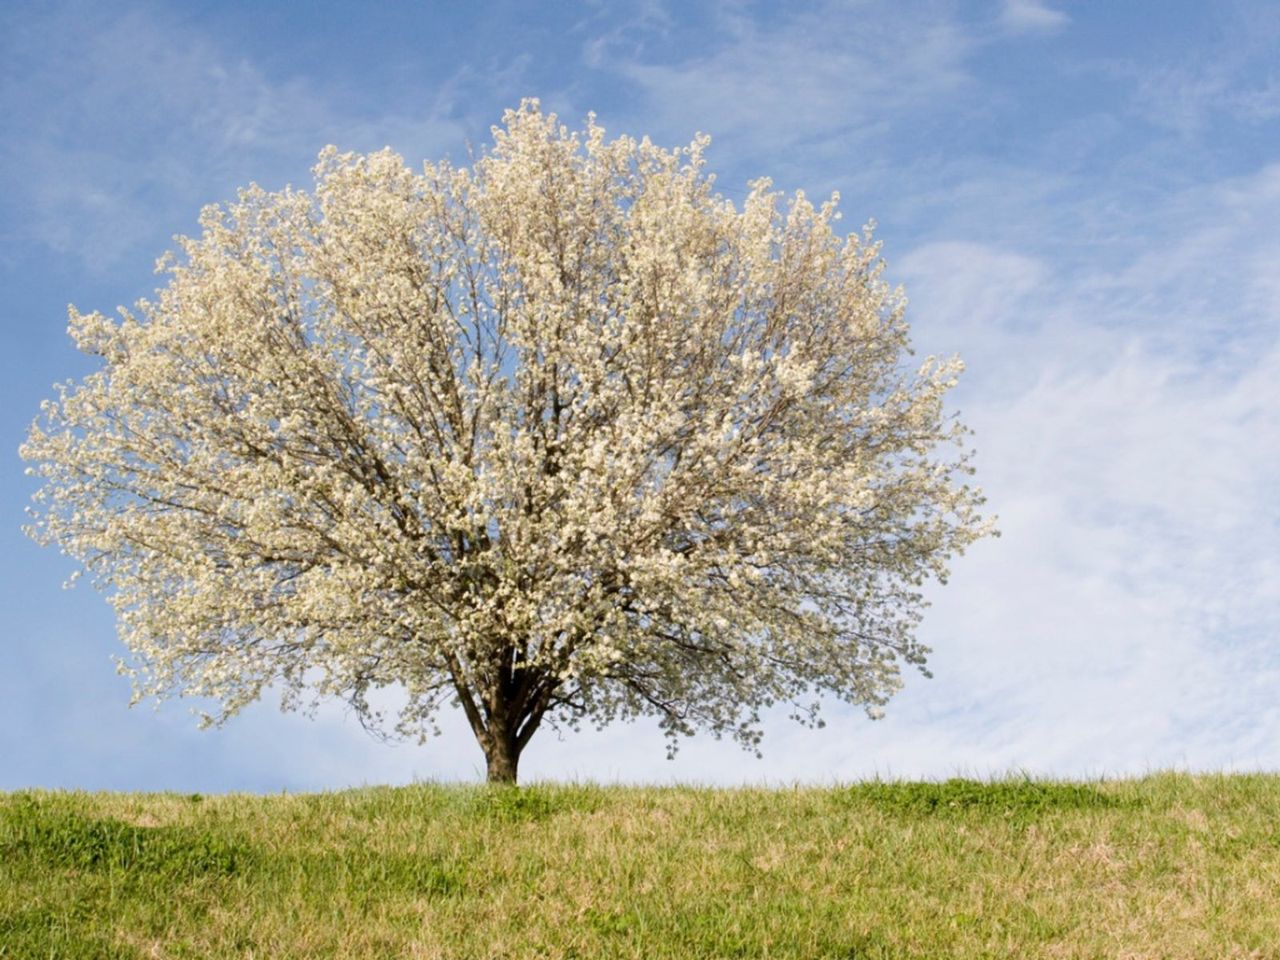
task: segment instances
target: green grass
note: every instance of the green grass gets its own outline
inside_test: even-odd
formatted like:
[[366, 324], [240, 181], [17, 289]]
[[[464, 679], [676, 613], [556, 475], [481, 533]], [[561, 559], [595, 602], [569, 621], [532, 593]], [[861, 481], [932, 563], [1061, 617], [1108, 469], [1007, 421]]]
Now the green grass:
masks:
[[629, 788], [542, 785], [517, 789], [425, 785], [313, 795], [245, 796], [95, 794], [28, 791], [0, 795], [0, 958], [629, 958], [767, 957], [884, 960], [891, 958], [1280, 958], [1280, 776], [1164, 776], [1076, 784], [1028, 780], [867, 783], [838, 788], [755, 789]]

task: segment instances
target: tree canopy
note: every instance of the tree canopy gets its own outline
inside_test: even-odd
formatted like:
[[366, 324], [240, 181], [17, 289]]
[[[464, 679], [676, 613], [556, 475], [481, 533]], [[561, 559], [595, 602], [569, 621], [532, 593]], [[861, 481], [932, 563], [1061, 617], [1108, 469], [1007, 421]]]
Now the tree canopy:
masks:
[[962, 425], [942, 404], [962, 365], [953, 359], [910, 365], [903, 296], [888, 285], [871, 231], [839, 236], [835, 199], [816, 206], [799, 193], [788, 201], [759, 179], [739, 207], [716, 193], [703, 161], [706, 137], [673, 151], [627, 137], [609, 140], [593, 118], [573, 132], [529, 100], [493, 129], [494, 144], [468, 167], [429, 162], [417, 173], [392, 152], [320, 154], [313, 191], [244, 189], [236, 202], [202, 211], [201, 232], [159, 263], [168, 283], [118, 319], [70, 310], [70, 333], [102, 366], [46, 403], [22, 451], [44, 479], [29, 532], [75, 556], [115, 606], [137, 697], [178, 693], [214, 698], [218, 723], [277, 685], [288, 707], [336, 694], [376, 724], [371, 691], [401, 686], [404, 708], [387, 724], [403, 734], [427, 736], [441, 707], [460, 705], [486, 755], [490, 780], [514, 781], [520, 753], [543, 722], [577, 725], [653, 714], [671, 738], [703, 728], [757, 747], [762, 709], [785, 702], [807, 723], [827, 695], [877, 711], [928, 651], [915, 637], [926, 579], [945, 580], [949, 559], [986, 531]]

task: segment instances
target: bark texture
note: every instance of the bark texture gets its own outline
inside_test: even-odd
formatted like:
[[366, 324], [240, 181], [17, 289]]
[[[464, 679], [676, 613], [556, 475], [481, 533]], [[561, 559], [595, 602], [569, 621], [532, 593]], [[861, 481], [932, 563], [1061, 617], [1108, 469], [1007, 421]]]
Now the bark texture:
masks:
[[485, 754], [487, 766], [487, 781], [491, 784], [502, 784], [513, 785], [517, 782], [518, 764], [521, 750], [517, 744], [514, 736], [507, 736], [497, 732], [491, 732], [481, 744]]

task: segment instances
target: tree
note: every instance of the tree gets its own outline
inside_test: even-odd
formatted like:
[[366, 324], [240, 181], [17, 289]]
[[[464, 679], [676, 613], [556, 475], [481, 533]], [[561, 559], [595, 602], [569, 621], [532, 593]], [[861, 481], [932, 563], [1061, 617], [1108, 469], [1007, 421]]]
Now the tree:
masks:
[[889, 289], [872, 235], [837, 236], [835, 198], [816, 208], [799, 193], [785, 205], [766, 179], [753, 182], [741, 210], [716, 194], [703, 160], [706, 137], [674, 152], [625, 137], [608, 141], [593, 119], [573, 133], [529, 100], [494, 129], [494, 145], [468, 169], [438, 162], [414, 174], [395, 153], [320, 154], [314, 191], [243, 189], [235, 203], [201, 212], [202, 234], [159, 262], [168, 284], [118, 321], [70, 309], [70, 335], [103, 366], [46, 403], [21, 452], [44, 478], [29, 533], [74, 555], [115, 606], [137, 698], [175, 693], [214, 698], [218, 723], [278, 684], [285, 708], [341, 695], [376, 727], [371, 690], [400, 684], [406, 697], [395, 731], [427, 737], [442, 706], [459, 704], [485, 754], [490, 781], [514, 782], [521, 753], [540, 726], [656, 715], [670, 742], [701, 727], [757, 747], [761, 709], [789, 701], [801, 722], [816, 723], [823, 694], [866, 706], [873, 715], [899, 685], [901, 663], [923, 666], [927, 650], [914, 637], [926, 578], [945, 579], [949, 558], [987, 530], [979, 493], [956, 479], [971, 470], [962, 427], [941, 405], [961, 366], [956, 359], [903, 369], [909, 339], [900, 293]]

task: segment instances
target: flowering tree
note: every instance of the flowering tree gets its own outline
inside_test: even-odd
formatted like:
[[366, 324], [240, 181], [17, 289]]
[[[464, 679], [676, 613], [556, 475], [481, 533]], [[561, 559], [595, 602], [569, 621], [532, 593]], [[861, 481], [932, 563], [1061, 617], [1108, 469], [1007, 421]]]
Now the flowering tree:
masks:
[[429, 163], [418, 175], [393, 153], [320, 155], [314, 192], [243, 190], [235, 204], [202, 211], [202, 234], [159, 263], [168, 285], [118, 321], [70, 310], [70, 335], [103, 366], [47, 403], [22, 452], [44, 479], [29, 533], [74, 555], [115, 604], [137, 697], [175, 692], [215, 698], [218, 723], [277, 683], [289, 708], [304, 694], [344, 696], [373, 724], [372, 689], [400, 684], [407, 695], [395, 729], [426, 736], [440, 707], [460, 704], [485, 755], [490, 781], [515, 781], [519, 756], [540, 725], [655, 715], [671, 739], [700, 727], [757, 746], [760, 709], [787, 701], [811, 724], [824, 693], [876, 711], [900, 684], [900, 664], [925, 662], [914, 632], [926, 578], [945, 579], [948, 558], [988, 530], [977, 491], [956, 481], [968, 469], [963, 427], [941, 409], [960, 362], [899, 366], [908, 344], [901, 297], [886, 286], [871, 236], [837, 237], [834, 200], [816, 208], [800, 194], [783, 206], [767, 179], [755, 182], [740, 210], [714, 193], [703, 163], [704, 138], [673, 152], [627, 138], [608, 141], [594, 121], [572, 133], [530, 101], [507, 114], [491, 149], [469, 169]]

